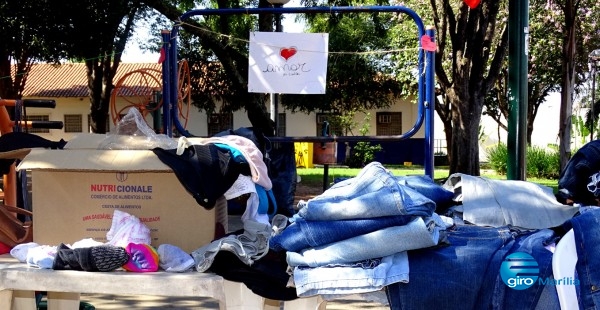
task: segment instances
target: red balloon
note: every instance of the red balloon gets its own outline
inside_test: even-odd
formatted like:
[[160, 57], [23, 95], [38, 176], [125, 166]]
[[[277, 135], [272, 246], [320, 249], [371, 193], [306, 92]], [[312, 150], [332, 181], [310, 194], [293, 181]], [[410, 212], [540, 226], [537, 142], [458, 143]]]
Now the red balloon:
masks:
[[480, 3], [480, 0], [464, 0], [464, 1], [471, 9], [475, 9]]

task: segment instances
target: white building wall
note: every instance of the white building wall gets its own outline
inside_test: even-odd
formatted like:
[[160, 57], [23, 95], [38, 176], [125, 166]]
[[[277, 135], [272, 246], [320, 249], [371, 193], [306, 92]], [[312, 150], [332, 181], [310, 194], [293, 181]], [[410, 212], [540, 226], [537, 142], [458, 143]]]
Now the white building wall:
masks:
[[[64, 121], [64, 114], [82, 114], [82, 127], [85, 133], [89, 127], [88, 118], [90, 111], [90, 106], [88, 97], [74, 98], [62, 98], [27, 98], [31, 99], [54, 99], [57, 104], [56, 109], [27, 108], [27, 115], [49, 115], [49, 120], [56, 121]], [[286, 136], [299, 137], [320, 135], [316, 123], [316, 113], [307, 113], [286, 111], [281, 105], [279, 109], [280, 113], [287, 113], [286, 120]], [[402, 129], [404, 134], [414, 126], [418, 110], [417, 105], [407, 101], [402, 101], [390, 108], [372, 110], [368, 135], [376, 135], [376, 112], [402, 112]], [[208, 131], [208, 126], [206, 113], [192, 106], [189, 113], [186, 128], [191, 135], [204, 136]], [[233, 113], [233, 129], [252, 126], [244, 109]], [[52, 140], [64, 139], [68, 141], [78, 133], [66, 133], [62, 130], [51, 129], [50, 133], [38, 134], [43, 137]], [[126, 114], [128, 110], [123, 108], [133, 103], [120, 98], [117, 104], [116, 111]], [[356, 113], [355, 120], [360, 126], [364, 123], [365, 113]], [[424, 130], [420, 129], [413, 137], [424, 138]], [[109, 113], [110, 123], [109, 121], [110, 131], [114, 130], [115, 126], [112, 121], [112, 115]], [[147, 122], [152, 128], [152, 116], [147, 116]], [[353, 130], [355, 135], [360, 135], [358, 128]], [[180, 122], [185, 126], [185, 119], [180, 117]]]
[[[534, 128], [532, 134], [532, 145], [538, 147], [552, 150], [554, 145], [558, 145], [560, 142], [558, 137], [560, 113], [560, 93], [552, 93], [542, 105], [538, 108], [538, 113], [534, 122]], [[499, 127], [494, 120], [487, 116], [483, 116], [481, 122], [486, 140], [480, 143], [480, 161], [487, 161], [487, 156], [486, 149], [495, 146], [500, 141], [507, 144], [507, 131]], [[589, 137], [580, 137], [577, 132], [572, 131], [571, 146], [571, 150], [576, 150], [589, 141]], [[445, 139], [443, 125], [436, 113], [435, 120], [435, 128], [434, 139]], [[584, 116], [587, 111], [584, 109], [579, 109], [575, 106], [573, 111], [573, 115]]]

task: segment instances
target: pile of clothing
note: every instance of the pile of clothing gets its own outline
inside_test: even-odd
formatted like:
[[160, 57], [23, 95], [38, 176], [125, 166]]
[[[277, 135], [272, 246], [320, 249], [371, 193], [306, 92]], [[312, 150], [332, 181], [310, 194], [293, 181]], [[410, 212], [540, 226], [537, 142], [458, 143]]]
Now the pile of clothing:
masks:
[[[436, 207], [435, 202], [411, 187], [405, 185], [407, 180], [398, 179], [378, 162], [373, 162], [364, 167], [356, 177], [344, 180], [335, 184], [321, 195], [307, 201], [300, 201], [298, 213], [289, 219], [290, 225], [279, 225], [270, 241], [270, 248], [275, 251], [285, 251], [287, 264], [292, 268], [293, 285], [300, 297], [320, 295], [327, 299], [332, 299], [340, 295], [370, 292], [380, 290], [391, 283], [408, 282], [409, 268], [407, 251], [436, 246], [440, 239], [440, 232], [452, 225], [434, 212]], [[452, 193], [439, 188], [441, 196], [451, 197]]]
[[190, 256], [178, 247], [167, 244], [162, 244], [155, 249], [151, 244], [150, 229], [135, 216], [119, 210], [115, 210], [112, 219], [111, 227], [107, 233], [107, 242], [103, 243], [89, 238], [79, 240], [71, 244], [62, 243], [58, 245], [43, 245], [33, 242], [22, 243], [15, 246], [10, 250], [10, 254], [19, 261], [33, 267], [43, 269], [84, 271], [91, 272], [107, 272], [122, 269], [131, 272], [156, 272], [161, 268], [168, 271], [177, 272], [193, 269], [194, 261]]

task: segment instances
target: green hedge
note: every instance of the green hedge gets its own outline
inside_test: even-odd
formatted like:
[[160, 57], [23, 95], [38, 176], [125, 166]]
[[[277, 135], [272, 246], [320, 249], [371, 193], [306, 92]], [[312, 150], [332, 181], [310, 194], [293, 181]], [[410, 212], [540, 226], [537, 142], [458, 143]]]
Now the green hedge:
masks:
[[[557, 151], [551, 150], [547, 150], [540, 147], [534, 146], [527, 148], [527, 161], [526, 165], [527, 171], [527, 177], [539, 178], [556, 179], [559, 177], [559, 155]], [[487, 158], [491, 168], [499, 174], [506, 174], [507, 172], [508, 152], [506, 144], [501, 143], [489, 148]]]

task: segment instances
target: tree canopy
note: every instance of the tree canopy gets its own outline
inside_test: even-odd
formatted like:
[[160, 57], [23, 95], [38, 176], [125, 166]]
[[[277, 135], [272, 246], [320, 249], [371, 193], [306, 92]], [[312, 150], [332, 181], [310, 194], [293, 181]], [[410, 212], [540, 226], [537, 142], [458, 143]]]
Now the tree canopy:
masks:
[[[5, 21], [0, 28], [0, 71], [3, 77], [0, 87], [0, 97], [18, 97], [25, 82], [25, 74], [32, 61], [56, 62], [67, 59], [84, 61], [87, 66], [94, 132], [104, 132], [112, 83], [124, 47], [139, 19], [149, 20], [150, 11], [158, 21], [153, 25], [169, 29], [174, 24], [181, 26], [179, 59], [186, 58], [194, 69], [194, 102], [210, 113], [221, 103], [223, 109], [231, 111], [245, 109], [253, 126], [269, 135], [275, 131], [266, 111], [266, 95], [247, 92], [248, 51], [246, 43], [249, 30], [273, 31], [273, 16], [266, 14], [258, 16], [223, 16], [201, 17], [184, 21], [178, 20], [184, 12], [195, 7], [216, 8], [269, 7], [267, 0], [239, 1], [109, 0], [57, 1], [6, 1], [0, 1], [0, 13]], [[508, 43], [505, 19], [508, 1], [482, 0], [477, 7], [469, 8], [463, 1], [433, 0], [426, 2], [409, 0], [401, 3], [416, 11], [429, 24], [436, 28], [436, 77], [438, 92], [436, 110], [443, 122], [450, 155], [450, 171], [479, 175], [479, 124], [484, 110], [498, 119], [507, 114], [503, 87]], [[282, 103], [291, 110], [312, 111], [335, 111], [363, 109], [388, 106], [395, 96], [408, 95], [414, 91], [414, 69], [416, 52], [382, 54], [374, 53], [400, 46], [411, 48], [415, 33], [401, 17], [385, 13], [367, 14], [325, 14], [306, 17], [311, 31], [331, 33], [327, 94], [303, 96], [285, 95]], [[531, 0], [532, 12], [530, 58], [530, 125], [535, 116], [537, 108], [547, 93], [560, 87], [562, 93], [560, 137], [562, 145], [568, 142], [570, 127], [569, 113], [573, 95], [585, 78], [585, 59], [591, 48], [598, 48], [597, 11], [592, 0], [561, 0], [545, 1]], [[359, 3], [340, 0], [326, 1], [304, 0], [305, 6], [384, 5], [396, 3], [366, 0]], [[562, 63], [560, 74], [555, 66], [547, 63]], [[561, 44], [561, 53], [549, 48]], [[566, 145], [562, 152], [569, 153]]]
[[57, 62], [64, 55], [61, 42], [61, 30], [58, 24], [59, 17], [51, 13], [54, 9], [51, 1], [28, 0], [16, 1], [5, 0], [0, 2], [0, 17], [2, 21], [0, 25], [0, 97], [6, 99], [20, 99], [26, 80], [27, 73], [34, 61], [40, 61]]
[[484, 105], [484, 99], [499, 78], [503, 63], [507, 57], [508, 35], [506, 21], [502, 20], [502, 13], [507, 11], [507, 1], [482, 0], [476, 8], [470, 8], [464, 1], [432, 0], [428, 2], [414, 1], [403, 1], [403, 4], [414, 9], [429, 23], [435, 25], [437, 46], [436, 59], [436, 80], [439, 90], [435, 108], [443, 123], [447, 143], [449, 147], [450, 173], [459, 172], [474, 175], [480, 175], [479, 160], [479, 126]]
[[94, 132], [103, 133], [107, 131], [106, 121], [108, 116], [110, 95], [113, 87], [112, 80], [115, 74], [127, 40], [131, 35], [135, 20], [140, 12], [141, 2], [134, 0], [114, 0], [102, 1], [92, 0], [70, 1], [48, 0], [0, 1], [0, 12], [4, 21], [0, 29], [1, 42], [0, 59], [0, 72], [3, 76], [0, 95], [5, 98], [20, 99], [26, 80], [26, 76], [33, 62], [42, 61], [58, 63], [70, 60], [77, 60], [85, 62], [87, 69], [89, 93], [91, 106], [92, 126]]
[[[390, 46], [388, 31], [392, 19], [379, 14], [354, 14], [322, 14], [311, 19], [311, 28], [309, 32], [330, 32], [327, 93], [323, 95], [282, 95], [281, 102], [284, 107], [293, 111], [350, 111], [389, 106], [394, 98], [402, 92], [401, 84], [391, 71], [392, 67], [387, 56], [368, 52], [375, 50], [384, 50]], [[273, 31], [273, 16], [241, 16], [212, 16], [195, 18], [181, 23], [185, 33], [178, 36], [181, 48], [179, 57], [185, 58], [193, 68], [194, 104], [210, 113], [219, 107], [223, 111], [234, 111], [244, 107], [248, 112], [251, 123], [269, 134], [274, 130], [263, 127], [267, 124], [273, 126], [269, 119], [265, 119], [266, 111], [266, 96], [247, 93], [247, 78], [248, 54], [247, 45], [249, 30]], [[173, 22], [184, 12], [180, 8], [165, 1], [147, 0], [146, 4], [152, 7]], [[232, 1], [218, 2], [203, 3], [203, 8], [235, 8], [257, 5], [253, 3]], [[266, 1], [260, 1], [257, 7], [270, 6]], [[313, 3], [310, 5], [336, 5], [339, 3]]]

